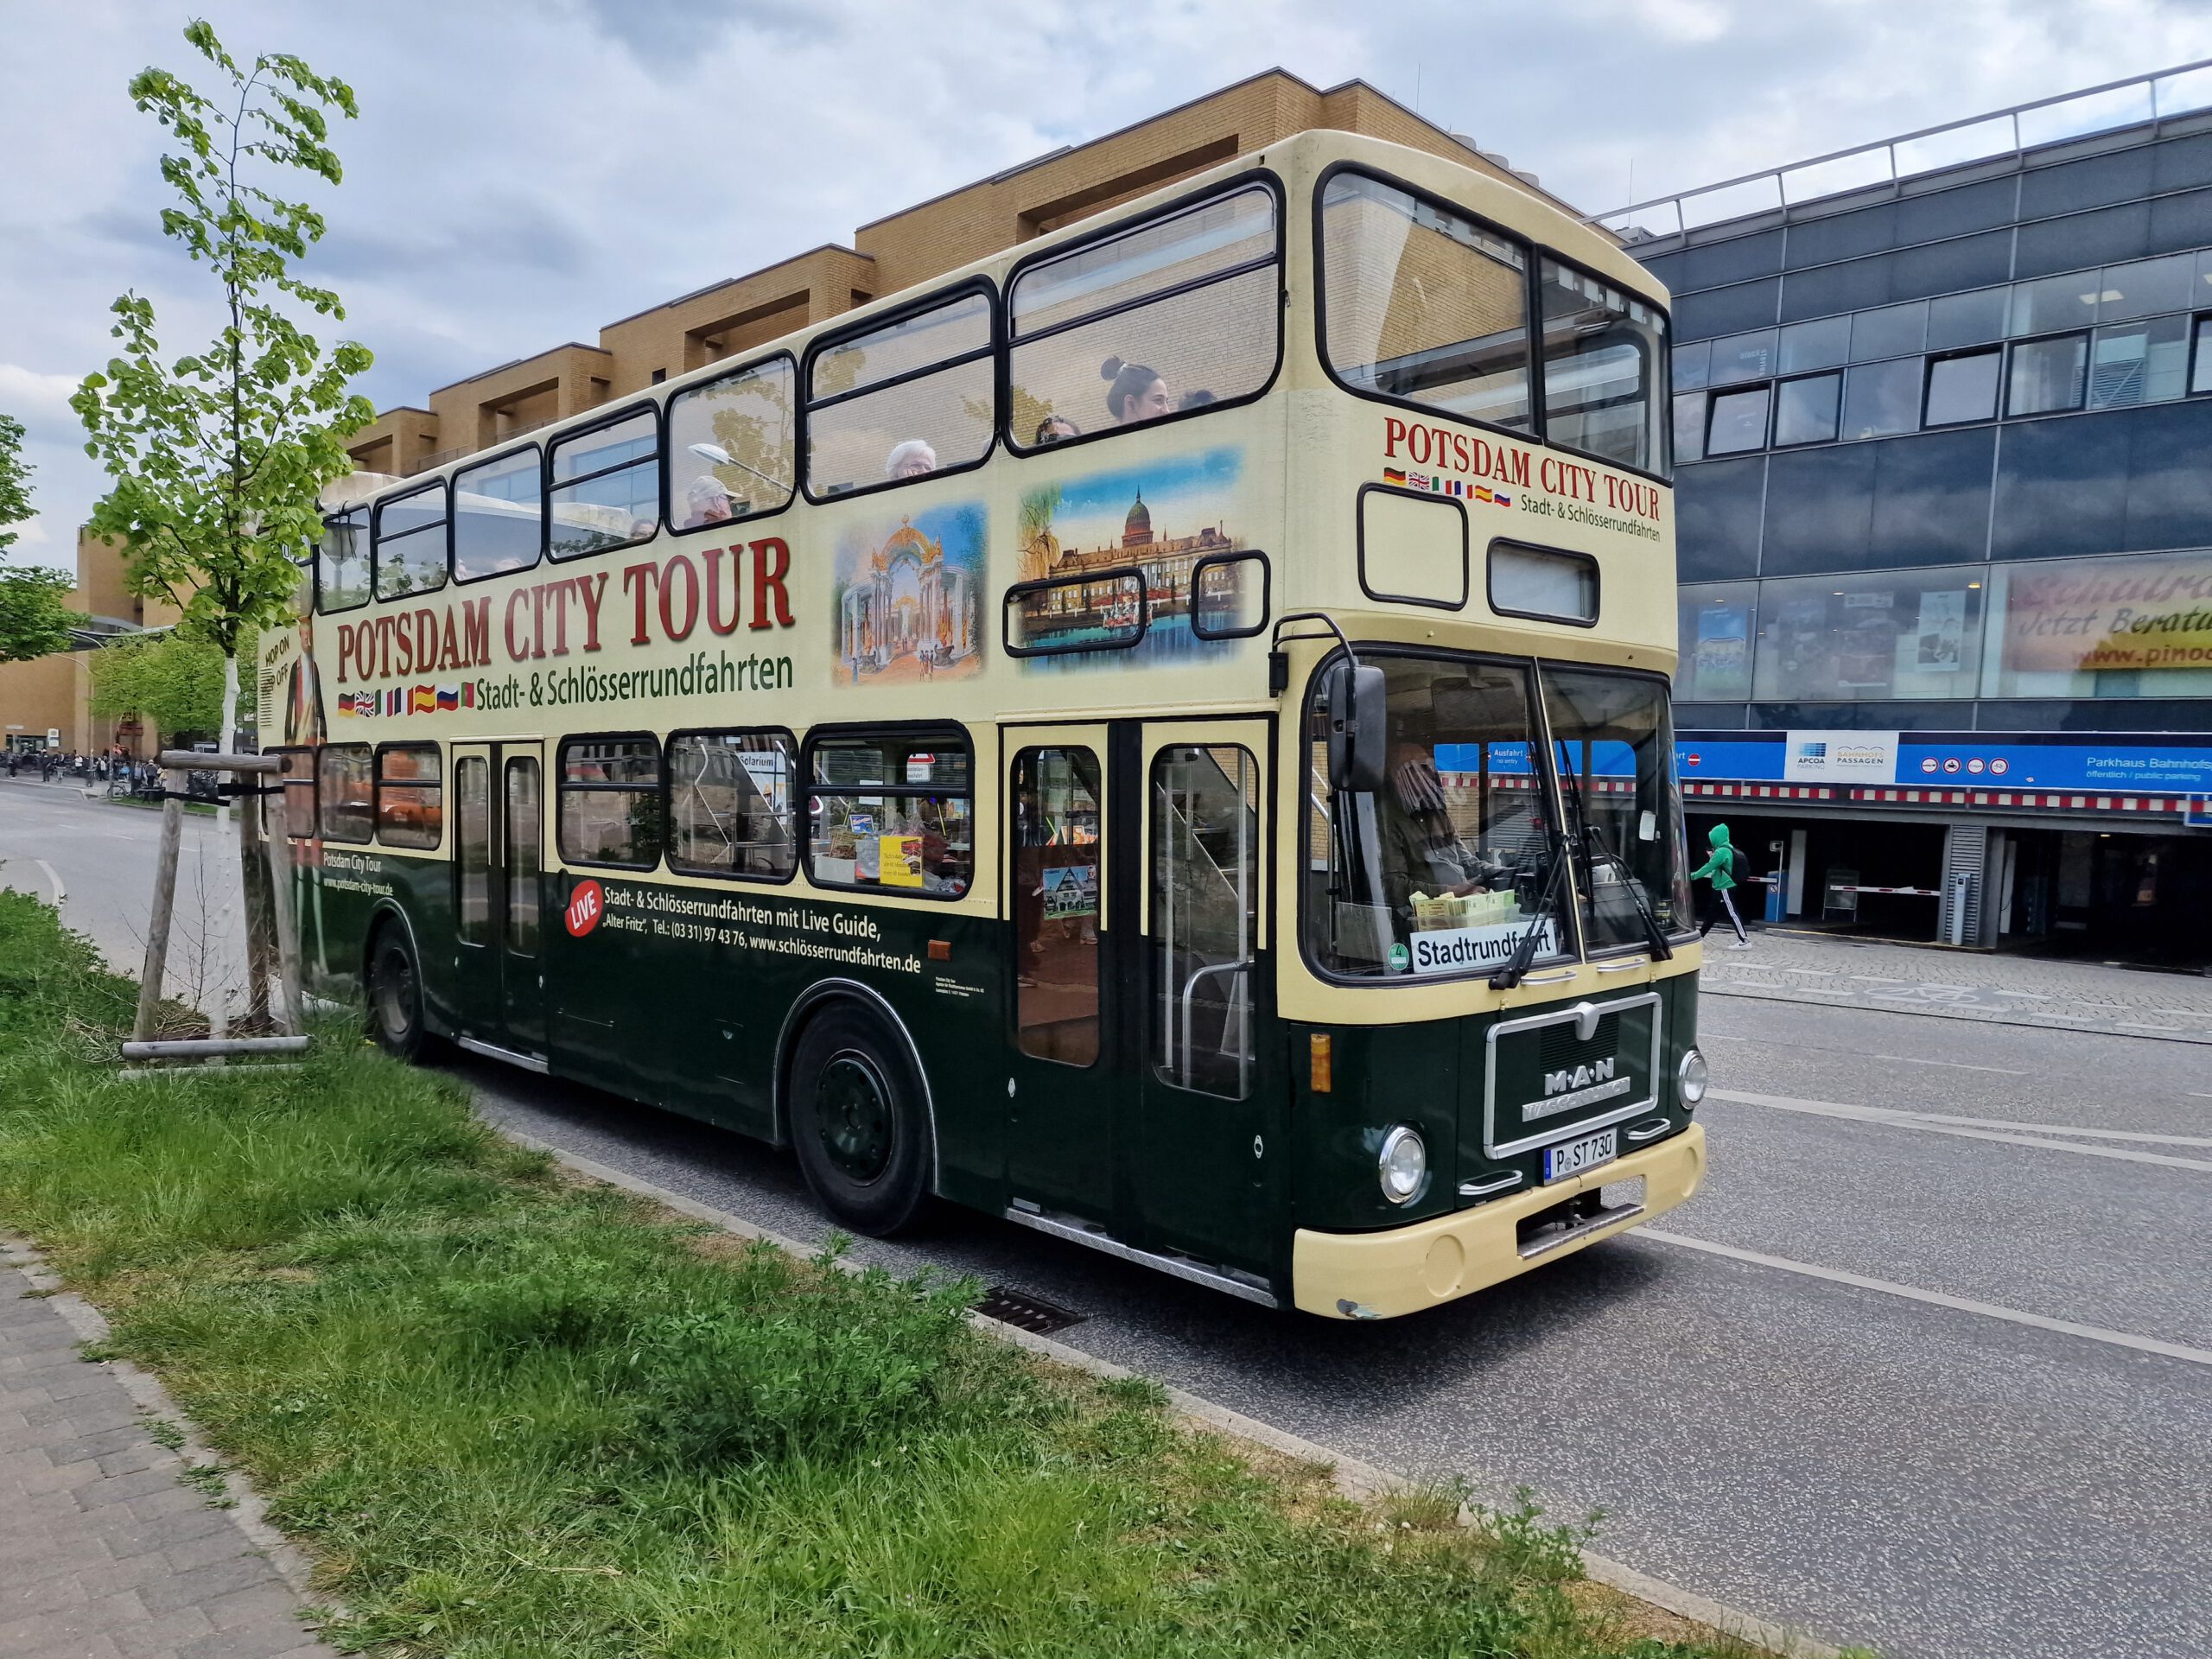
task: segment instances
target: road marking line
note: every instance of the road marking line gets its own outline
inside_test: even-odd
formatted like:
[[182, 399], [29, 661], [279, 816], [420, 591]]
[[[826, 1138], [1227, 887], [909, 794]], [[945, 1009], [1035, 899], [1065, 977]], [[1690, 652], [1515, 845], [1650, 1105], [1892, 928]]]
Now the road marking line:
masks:
[[63, 882], [53, 866], [42, 857], [33, 860], [45, 874], [54, 891], [55, 906], [58, 910], [63, 906], [67, 896]]
[[[1995, 1132], [1965, 1127], [1900, 1110], [1838, 1103], [1811, 1101], [1713, 1089], [1708, 1096], [1736, 1103], [1814, 1115], [1875, 1122], [1920, 1131], [2063, 1152], [2075, 1154], [2211, 1173], [2212, 1161], [2113, 1147], [2082, 1146], [2024, 1135]], [[2073, 1133], [2101, 1136], [2113, 1132], [2080, 1130]], [[2050, 1126], [2035, 1126], [2047, 1133], [2057, 1132]]]
[[1867, 1058], [1900, 1061], [1905, 1063], [1916, 1064], [1994, 1073], [2011, 1076], [2024, 1076], [2031, 1074], [2025, 1071], [1886, 1054], [1871, 1054]]
[[1629, 1236], [1645, 1238], [1730, 1259], [2050, 1332], [2212, 1367], [2212, 1351], [2105, 1328], [2058, 1319], [1917, 1287], [1718, 1243], [1649, 1227], [1635, 1230]]

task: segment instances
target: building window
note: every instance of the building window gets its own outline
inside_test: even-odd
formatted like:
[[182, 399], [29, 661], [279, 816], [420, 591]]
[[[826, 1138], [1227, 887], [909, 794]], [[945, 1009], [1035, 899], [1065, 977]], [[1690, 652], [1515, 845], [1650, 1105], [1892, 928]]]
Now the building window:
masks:
[[317, 610], [325, 614], [347, 611], [365, 605], [371, 597], [366, 541], [369, 515], [366, 507], [356, 507], [327, 517], [315, 552], [315, 570]]
[[2012, 289], [2008, 333], [2015, 339], [2075, 327], [2085, 327], [2094, 320], [2101, 290], [2097, 272], [2081, 272], [2017, 283]]
[[2125, 321], [2188, 309], [2193, 302], [2194, 270], [2198, 256], [2185, 253], [2103, 268], [2099, 283], [2097, 317], [2101, 323]]
[[2188, 318], [2163, 315], [2151, 320], [2101, 327], [2093, 337], [2089, 361], [2087, 402], [2090, 409], [2114, 408], [2174, 400], [2184, 395], [2190, 327]]
[[1759, 584], [1753, 696], [1760, 701], [1827, 701], [1967, 698], [1974, 696], [1980, 657], [1985, 566], [1770, 581]]
[[1850, 360], [1859, 363], [1919, 353], [1925, 347], [1928, 307], [1925, 301], [1857, 313], [1851, 320]]
[[1840, 315], [1789, 325], [1780, 330], [1779, 366], [1781, 373], [1794, 374], [1840, 366], [1848, 359], [1852, 324], [1850, 315]]
[[1711, 341], [1680, 343], [1675, 348], [1672, 363], [1672, 385], [1677, 392], [1687, 392], [1705, 389], [1710, 383]]
[[818, 498], [906, 481], [980, 461], [990, 447], [995, 424], [992, 302], [988, 294], [970, 290], [826, 347], [813, 357], [809, 372], [807, 488]]
[[1657, 308], [1582, 272], [1546, 258], [1541, 264], [1544, 433], [1548, 441], [1619, 465], [1656, 473], [1665, 463], [1662, 374], [1669, 358], [1667, 318]]
[[447, 578], [447, 544], [448, 503], [446, 482], [442, 479], [428, 486], [377, 504], [372, 543], [375, 594], [379, 600], [391, 600], [442, 588]]
[[1675, 683], [1675, 696], [1681, 702], [1739, 702], [1749, 698], [1751, 690], [1752, 642], [1757, 621], [1758, 583], [1749, 582], [1682, 587], [1678, 592], [1679, 661]]
[[915, 897], [957, 898], [969, 890], [974, 869], [971, 765], [965, 735], [935, 733], [842, 735], [812, 740], [809, 752], [807, 868], [817, 886], [903, 892]]
[[2088, 334], [2077, 334], [2050, 339], [2024, 342], [2013, 346], [2005, 413], [2015, 416], [2081, 409], [2083, 404], [2088, 357]]
[[1711, 385], [1716, 387], [1770, 379], [1775, 372], [1777, 353], [1777, 331], [1770, 327], [1713, 340], [1712, 344]]
[[1939, 351], [1999, 340], [2006, 334], [2011, 289], [2001, 286], [1937, 297], [1929, 302], [1926, 341], [1929, 350]]
[[380, 843], [397, 848], [434, 850], [441, 842], [442, 830], [441, 751], [435, 743], [386, 744], [377, 752], [376, 834]]
[[[1009, 436], [1015, 448], [1039, 448], [1243, 398], [1258, 391], [1274, 375], [1279, 341], [1278, 217], [1274, 195], [1265, 188], [1249, 188], [1146, 220], [1020, 271], [1009, 289], [1010, 368]], [[1350, 360], [1381, 341], [1360, 338], [1363, 303], [1378, 321], [1394, 296], [1382, 261], [1409, 235], [1402, 219], [1397, 242], [1387, 241], [1392, 207], [1362, 201], [1348, 210], [1339, 190], [1402, 194], [1349, 176], [1332, 181], [1325, 197], [1322, 235], [1325, 257], [1333, 247], [1332, 231], [1351, 237], [1371, 230], [1384, 238], [1329, 292], [1332, 345], [1341, 336], [1353, 343]], [[1390, 320], [1422, 335], [1446, 319], [1391, 311]], [[1388, 343], [1416, 352], [1440, 343], [1425, 337]], [[1370, 274], [1384, 291], [1370, 296], [1357, 279]], [[1475, 308], [1484, 297], [1446, 289]], [[1395, 396], [1417, 396], [1411, 390], [1383, 385]], [[1525, 343], [1520, 349], [1525, 406]]]
[[573, 737], [561, 743], [557, 832], [560, 852], [565, 862], [650, 869], [658, 860], [661, 843], [660, 753], [658, 741], [648, 734]]
[[797, 840], [794, 807], [797, 766], [796, 741], [786, 731], [685, 732], [671, 735], [667, 752], [670, 806], [667, 861], [670, 869], [687, 874], [783, 880], [795, 869]]
[[1713, 394], [1706, 454], [1711, 457], [1763, 448], [1767, 441], [1770, 387], [1761, 386], [1749, 390]]
[[1995, 417], [2003, 352], [1993, 349], [1934, 359], [1929, 363], [1924, 424], [1929, 428], [1990, 419]]
[[2208, 352], [2208, 346], [2212, 346], [2212, 317], [2197, 318], [2195, 323], [2195, 353], [2189, 391], [2193, 394], [2212, 391], [2212, 352]]
[[1915, 358], [1853, 366], [1847, 376], [1840, 435], [1848, 439], [1860, 439], [1910, 432], [1916, 429], [1920, 414], [1923, 372], [1923, 359]]
[[650, 406], [556, 441], [551, 448], [550, 550], [555, 560], [577, 557], [647, 539], [656, 532], [661, 514], [658, 410]]
[[2042, 559], [1991, 566], [1991, 615], [2002, 622], [1991, 629], [1981, 696], [2006, 698], [2203, 697], [2212, 693], [2212, 671], [2200, 645], [2203, 593], [2212, 588], [2212, 557], [2198, 551], [2141, 556]]
[[533, 567], [539, 562], [543, 537], [544, 498], [541, 453], [535, 446], [454, 474], [452, 569], [456, 581], [466, 582]]
[[699, 529], [774, 511], [785, 505], [793, 494], [795, 460], [795, 371], [789, 357], [779, 358], [678, 392], [667, 407], [671, 529], [680, 531]]
[[1701, 391], [1676, 395], [1672, 403], [1674, 459], [1677, 464], [1697, 461], [1704, 457], [1707, 397]]
[[1831, 441], [1836, 437], [1842, 375], [1834, 372], [1782, 382], [1777, 389], [1773, 440], [1777, 447]]
[[326, 745], [317, 754], [316, 771], [320, 832], [323, 839], [350, 843], [367, 843], [373, 831], [372, 752], [367, 744]]

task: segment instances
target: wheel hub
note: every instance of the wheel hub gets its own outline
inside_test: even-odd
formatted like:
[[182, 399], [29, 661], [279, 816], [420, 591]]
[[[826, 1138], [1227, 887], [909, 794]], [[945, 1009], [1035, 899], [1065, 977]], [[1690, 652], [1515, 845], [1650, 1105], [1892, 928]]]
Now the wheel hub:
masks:
[[865, 1185], [880, 1178], [890, 1166], [894, 1141], [894, 1118], [889, 1088], [872, 1062], [862, 1054], [849, 1052], [837, 1054], [823, 1068], [817, 1090], [817, 1118], [822, 1145], [834, 1165], [850, 1179]]

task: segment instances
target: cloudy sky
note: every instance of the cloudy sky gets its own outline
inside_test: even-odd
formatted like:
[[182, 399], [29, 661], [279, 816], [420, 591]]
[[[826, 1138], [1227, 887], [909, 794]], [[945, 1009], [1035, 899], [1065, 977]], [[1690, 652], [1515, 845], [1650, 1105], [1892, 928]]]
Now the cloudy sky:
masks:
[[[334, 228], [311, 267], [348, 302], [346, 329], [378, 355], [364, 389], [379, 408], [567, 340], [669, 297], [852, 233], [855, 226], [1068, 143], [1078, 143], [1275, 64], [1324, 87], [1357, 76], [1541, 175], [1547, 187], [1592, 211], [2212, 54], [2212, 3], [2188, 0], [1463, 0], [1458, 4], [1306, 0], [978, 0], [893, 6], [873, 0], [403, 0], [348, 7], [299, 0], [207, 0], [202, 10], [236, 55], [286, 50], [355, 86], [361, 118], [336, 133], [346, 183], [324, 202]], [[149, 62], [203, 75], [179, 34], [192, 9], [151, 0], [0, 0], [0, 408], [27, 423], [37, 510], [16, 556], [68, 563], [73, 531], [101, 487], [66, 397], [107, 355], [107, 304], [129, 287], [153, 296], [172, 351], [204, 340], [211, 321], [193, 270], [158, 235], [160, 130], [124, 95], [130, 75]]]

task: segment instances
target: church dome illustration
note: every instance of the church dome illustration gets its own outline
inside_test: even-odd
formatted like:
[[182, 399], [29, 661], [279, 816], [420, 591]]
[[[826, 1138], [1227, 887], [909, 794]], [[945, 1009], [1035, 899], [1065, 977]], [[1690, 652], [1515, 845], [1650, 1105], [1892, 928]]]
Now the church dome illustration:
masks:
[[1126, 518], [1122, 546], [1135, 546], [1149, 544], [1153, 539], [1152, 518], [1148, 509], [1143, 502], [1140, 491]]

